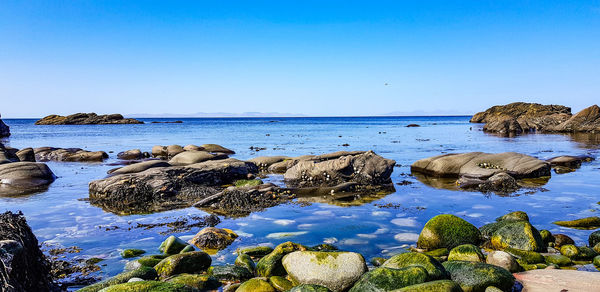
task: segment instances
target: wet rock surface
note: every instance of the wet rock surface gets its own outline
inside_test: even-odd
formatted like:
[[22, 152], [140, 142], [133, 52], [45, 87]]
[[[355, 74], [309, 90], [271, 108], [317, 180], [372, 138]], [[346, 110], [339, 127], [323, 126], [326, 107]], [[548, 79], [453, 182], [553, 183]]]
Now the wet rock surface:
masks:
[[0, 115], [0, 138], [7, 137], [11, 136], [10, 135], [10, 130], [9, 126], [4, 123], [4, 120], [3, 122]]
[[42, 163], [28, 162], [14, 162], [10, 163], [0, 164], [0, 196], [14, 196], [34, 193], [45, 190], [55, 179], [55, 177], [53, 173], [46, 164]]
[[125, 119], [122, 115], [118, 114], [102, 115], [98, 115], [95, 113], [77, 113], [69, 116], [51, 115], [45, 117], [35, 122], [36, 125], [80, 125], [103, 124], [144, 124], [140, 121], [135, 119]]
[[37, 161], [54, 161], [77, 162], [101, 162], [108, 158], [108, 154], [103, 151], [89, 151], [78, 148], [65, 148], [43, 147], [34, 149], [35, 156]]
[[0, 290], [12, 292], [23, 291], [57, 291], [57, 287], [53, 282], [50, 276], [50, 266], [45, 257], [39, 248], [37, 240], [27, 223], [24, 216], [19, 213], [6, 212], [0, 215]]

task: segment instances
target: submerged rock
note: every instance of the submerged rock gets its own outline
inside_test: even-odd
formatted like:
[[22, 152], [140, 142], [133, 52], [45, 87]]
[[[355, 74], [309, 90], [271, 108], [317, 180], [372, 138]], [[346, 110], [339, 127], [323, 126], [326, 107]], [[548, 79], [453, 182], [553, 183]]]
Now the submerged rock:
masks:
[[295, 251], [283, 257], [282, 263], [289, 276], [297, 283], [306, 284], [314, 284], [323, 286], [335, 292], [339, 292], [344, 291], [353, 285], [367, 270], [365, 259], [360, 254], [349, 252], [327, 252], [305, 251]]
[[560, 226], [573, 228], [580, 229], [595, 229], [600, 228], [600, 217], [594, 216], [592, 217], [588, 217], [580, 219], [565, 221], [558, 221], [552, 222], [555, 224]]
[[294, 165], [287, 169], [284, 175], [287, 184], [294, 187], [312, 187], [335, 186], [343, 183], [352, 182], [362, 186], [378, 186], [392, 183], [390, 177], [395, 161], [383, 158], [371, 151], [366, 152], [352, 152], [332, 153], [328, 155], [324, 155], [316, 156], [306, 160], [300, 160]]
[[448, 214], [442, 214], [434, 217], [426, 223], [418, 238], [417, 246], [422, 249], [431, 250], [442, 248], [446, 248], [450, 249], [462, 244], [469, 244], [478, 245], [481, 241], [481, 233], [475, 226], [464, 220], [456, 216]]
[[195, 235], [189, 242], [199, 248], [205, 250], [205, 249], [212, 250], [220, 250], [225, 248], [231, 244], [238, 236], [236, 233], [229, 229], [225, 228], [221, 229], [214, 227], [206, 227]]
[[480, 191], [485, 193], [492, 192], [500, 194], [509, 194], [517, 191], [520, 187], [517, 182], [516, 179], [506, 173], [498, 173], [493, 175], [489, 178], [484, 180], [462, 177], [457, 181], [457, 183], [461, 189], [472, 190]]
[[510, 291], [514, 284], [515, 279], [510, 272], [497, 266], [483, 263], [460, 261], [449, 261], [442, 264], [450, 274], [452, 280], [459, 284], [464, 291], [480, 292], [484, 292], [487, 287], [492, 286], [499, 288], [503, 291]]
[[124, 258], [130, 258], [139, 256], [145, 253], [146, 253], [146, 251], [139, 249], [126, 249], [121, 252], [121, 256]]
[[135, 160], [142, 159], [145, 157], [144, 156], [140, 149], [131, 149], [133, 150], [122, 151], [124, 152], [119, 152], [117, 155], [118, 158], [124, 160]]
[[50, 266], [39, 247], [38, 241], [21, 213], [13, 213], [9, 211], [4, 213], [0, 214], [0, 291], [53, 291], [57, 288], [53, 282], [50, 273]]
[[79, 125], [102, 124], [143, 124], [143, 122], [135, 119], [125, 119], [122, 115], [118, 114], [102, 115], [98, 115], [95, 113], [77, 113], [69, 116], [51, 115], [45, 117], [35, 122], [36, 125]]
[[11, 196], [28, 194], [44, 190], [55, 180], [55, 176], [48, 166], [44, 163], [26, 162], [13, 162], [11, 163], [0, 164], [0, 196]]
[[108, 158], [108, 154], [103, 151], [96, 151], [94, 152], [85, 150], [78, 148], [65, 148], [43, 147], [34, 149], [36, 160], [44, 162], [47, 161], [53, 161], [76, 162], [101, 162]]
[[381, 267], [373, 270], [364, 274], [356, 284], [348, 292], [379, 292], [390, 291], [417, 284], [426, 282], [428, 278], [428, 273], [422, 266], [410, 266], [404, 268], [396, 269]]
[[579, 168], [583, 162], [588, 162], [594, 160], [594, 158], [590, 156], [585, 156], [587, 155], [579, 156], [564, 155], [556, 157], [546, 160], [554, 167], [558, 166], [567, 167], [573, 169]]

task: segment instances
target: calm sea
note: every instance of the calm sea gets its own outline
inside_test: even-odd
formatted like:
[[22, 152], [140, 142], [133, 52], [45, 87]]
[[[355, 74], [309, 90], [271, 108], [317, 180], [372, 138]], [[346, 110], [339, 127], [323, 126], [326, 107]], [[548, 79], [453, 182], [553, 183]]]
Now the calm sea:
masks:
[[[116, 160], [116, 153], [136, 147], [148, 152], [153, 145], [217, 143], [236, 151], [235, 159], [249, 159], [257, 156], [318, 154], [342, 150], [371, 150], [398, 163], [391, 177], [395, 183], [407, 181], [413, 184], [396, 185], [396, 192], [380, 198], [366, 198], [362, 200], [335, 202], [320, 198], [282, 205], [242, 218], [223, 218], [218, 227], [234, 229], [241, 237], [228, 248], [213, 256], [214, 263], [233, 262], [235, 249], [241, 246], [264, 244], [274, 245], [289, 240], [308, 245], [330, 242], [342, 249], [361, 253], [367, 258], [390, 255], [415, 242], [420, 230], [429, 218], [442, 213], [456, 214], [479, 227], [510, 211], [521, 210], [528, 212], [535, 227], [571, 236], [579, 244], [586, 244], [590, 231], [560, 228], [551, 221], [574, 219], [598, 214], [600, 197], [599, 161], [589, 162], [573, 173], [555, 174], [542, 189], [522, 190], [508, 197], [447, 189], [440, 185], [430, 186], [410, 175], [410, 164], [419, 159], [444, 153], [476, 151], [494, 152], [515, 151], [545, 159], [562, 154], [598, 156], [600, 137], [584, 135], [579, 136], [534, 134], [508, 138], [485, 134], [478, 125], [468, 123], [469, 117], [345, 117], [341, 118], [218, 118], [184, 119], [182, 124], [151, 124], [150, 121], [170, 121], [174, 119], [142, 119], [148, 123], [140, 125], [34, 126], [34, 120], [5, 119], [13, 135], [1, 142], [16, 148], [49, 146], [60, 147], [76, 147], [109, 152], [110, 160], [95, 164], [49, 162], [50, 169], [59, 177], [46, 192], [17, 198], [0, 198], [0, 210], [23, 211], [40, 241], [55, 245], [81, 247], [82, 251], [76, 257], [104, 257], [102, 274], [113, 275], [122, 271], [125, 261], [119, 257], [119, 251], [126, 248], [139, 248], [155, 253], [159, 244], [167, 236], [159, 234], [166, 228], [142, 229], [127, 229], [137, 223], [156, 223], [182, 216], [208, 214], [194, 207], [146, 215], [120, 216], [106, 212], [80, 199], [88, 197], [88, 183], [92, 180], [103, 178]], [[200, 229], [195, 228], [188, 232], [174, 234], [187, 240]], [[258, 152], [251, 150], [251, 146], [267, 148]], [[422, 126], [417, 128], [406, 128], [412, 122]], [[117, 226], [121, 228], [106, 231], [106, 226]], [[273, 181], [280, 181], [282, 177], [274, 176]]]

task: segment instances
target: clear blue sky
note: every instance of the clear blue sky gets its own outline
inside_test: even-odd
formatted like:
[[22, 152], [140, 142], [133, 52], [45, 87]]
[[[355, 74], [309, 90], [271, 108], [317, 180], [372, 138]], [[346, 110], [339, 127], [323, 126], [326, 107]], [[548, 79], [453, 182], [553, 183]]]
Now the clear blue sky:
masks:
[[472, 113], [494, 105], [520, 100], [564, 104], [577, 110], [600, 101], [600, 1], [298, 1], [22, 1], [2, 0], [0, 5], [0, 112], [3, 117], [38, 117], [53, 113], [66, 114], [77, 112], [124, 113], [266, 112], [299, 113], [310, 115], [375, 115], [393, 112]]

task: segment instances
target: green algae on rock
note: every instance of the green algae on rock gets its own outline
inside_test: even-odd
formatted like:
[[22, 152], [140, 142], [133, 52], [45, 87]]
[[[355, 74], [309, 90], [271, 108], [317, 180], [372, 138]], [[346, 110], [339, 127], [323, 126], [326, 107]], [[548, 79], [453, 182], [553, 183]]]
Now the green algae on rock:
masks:
[[595, 256], [597, 257], [594, 257], [593, 261], [592, 261], [594, 265], [594, 266], [599, 267], [600, 267], [600, 256]]
[[465, 245], [460, 245], [456, 247], [451, 250], [448, 256], [448, 261], [457, 260], [477, 262], [485, 262], [485, 257], [481, 251], [480, 248], [471, 244], [463, 244]]
[[170, 256], [164, 259], [155, 266], [156, 271], [161, 279], [175, 275], [185, 273], [200, 273], [206, 270], [211, 264], [212, 260], [210, 256], [204, 252], [194, 251]]
[[77, 291], [88, 292], [96, 292], [101, 290], [107, 287], [127, 282], [128, 281], [133, 278], [140, 278], [144, 280], [154, 280], [158, 277], [157, 273], [153, 268], [149, 267], [141, 267], [134, 270], [124, 272], [107, 279], [85, 287]]
[[234, 182], [234, 185], [237, 187], [254, 186], [258, 186], [264, 183], [259, 179], [252, 179], [248, 180], [246, 179], [242, 179]]
[[121, 252], [121, 256], [124, 258], [129, 258], [136, 257], [145, 253], [146, 251], [139, 249], [127, 249]]
[[471, 244], [478, 245], [481, 241], [481, 233], [477, 228], [465, 220], [453, 215], [447, 214], [442, 214], [434, 217], [427, 222], [420, 234], [417, 242], [417, 246], [422, 249], [431, 250], [442, 248], [448, 248], [450, 249], [462, 244]]
[[492, 229], [490, 240], [493, 247], [501, 250], [509, 247], [522, 250], [537, 251], [545, 251], [546, 247], [538, 230], [526, 221], [505, 221], [507, 220], [494, 223], [493, 229], [487, 225], [482, 227], [482, 230], [486, 229], [486, 235]]
[[348, 292], [378, 292], [389, 291], [409, 286], [426, 282], [428, 279], [428, 273], [422, 266], [410, 266], [403, 268], [397, 269], [381, 267], [366, 273], [359, 280]]
[[253, 278], [243, 283], [237, 288], [236, 292], [277, 292], [277, 290], [266, 281], [258, 278]]
[[437, 258], [450, 255], [449, 254], [449, 250], [446, 248], [441, 248], [433, 250], [424, 252], [423, 252], [424, 254]]
[[181, 284], [197, 289], [201, 291], [208, 290], [213, 290], [218, 289], [222, 284], [216, 279], [207, 275], [191, 274], [180, 274], [166, 280], [166, 282], [176, 284]]
[[267, 255], [273, 251], [273, 248], [268, 246], [258, 246], [254, 247], [250, 247], [242, 248], [237, 249], [238, 256], [240, 254], [246, 254], [252, 257], [263, 257]]
[[191, 244], [201, 249], [206, 250], [220, 250], [225, 248], [231, 244], [239, 236], [230, 229], [224, 228], [220, 229], [215, 227], [206, 227], [197, 233], [189, 242]]
[[524, 263], [531, 264], [544, 263], [545, 261], [544, 256], [541, 254], [537, 252], [517, 249], [511, 248], [506, 248], [504, 251], [510, 254], [519, 260]]
[[284, 256], [282, 263], [289, 276], [294, 283], [303, 284], [314, 284], [323, 286], [335, 292], [339, 292], [344, 291], [351, 287], [367, 270], [366, 262], [361, 254], [350, 252], [328, 252], [306, 251], [296, 251]]
[[278, 291], [287, 291], [293, 288], [294, 286], [292, 282], [283, 277], [279, 276], [273, 276], [269, 278], [269, 283]]
[[120, 284], [108, 287], [100, 291], [103, 292], [164, 292], [168, 291], [173, 292], [194, 292], [198, 291], [194, 288], [181, 284], [172, 283], [156, 281], [139, 281], [133, 282]]
[[413, 252], [406, 253], [402, 253], [394, 256], [387, 260], [381, 267], [393, 268], [397, 269], [412, 266], [420, 266], [424, 268], [427, 272], [430, 280], [436, 280], [447, 279], [449, 275], [442, 265], [434, 258], [425, 254]]
[[599, 230], [591, 233], [588, 238], [588, 242], [590, 247], [594, 247], [595, 246], [599, 243], [600, 243], [600, 230]]
[[555, 241], [555, 238], [550, 231], [544, 229], [539, 231], [541, 237], [543, 242], [547, 246]]
[[375, 257], [371, 259], [370, 262], [373, 266], [378, 267], [383, 265], [387, 259], [380, 257]]
[[571, 259], [563, 255], [553, 254], [551, 255], [547, 255], [545, 258], [545, 262], [548, 264], [552, 264], [556, 265], [560, 267], [564, 266], [568, 266], [572, 265], [572, 263]]
[[250, 256], [246, 254], [239, 254], [234, 263], [235, 266], [241, 267], [246, 269], [252, 273], [254, 273], [256, 266], [254, 262]]
[[288, 291], [289, 292], [330, 292], [332, 291], [327, 288], [319, 285], [307, 284], [302, 284], [295, 287]]
[[279, 245], [268, 254], [261, 258], [256, 265], [257, 274], [264, 277], [277, 276], [282, 276], [286, 274], [286, 272], [282, 264], [281, 260], [285, 255], [295, 251], [303, 251], [308, 249], [305, 246], [291, 242], [286, 242]]
[[248, 269], [234, 265], [223, 265], [221, 266], [213, 266], [208, 269], [208, 274], [221, 281], [241, 281], [249, 279], [253, 277], [253, 275]]
[[159, 247], [159, 250], [165, 254], [171, 255], [174, 254], [181, 252], [188, 244], [184, 241], [173, 235], [168, 237], [165, 241], [163, 241]]
[[423, 283], [409, 286], [399, 289], [391, 291], [393, 292], [463, 292], [460, 286], [455, 282], [451, 280], [438, 280], [436, 281], [427, 282]]
[[517, 211], [509, 213], [497, 218], [496, 221], [500, 222], [501, 221], [528, 221], [529, 223], [529, 218], [527, 213], [522, 211]]
[[560, 226], [573, 228], [578, 229], [595, 229], [600, 228], [600, 217], [594, 216], [592, 217], [588, 217], [574, 220], [562, 221], [558, 221], [552, 222], [555, 224]]
[[484, 292], [488, 286], [494, 286], [506, 291], [510, 291], [514, 284], [515, 279], [510, 272], [502, 268], [496, 266], [483, 263], [460, 261], [449, 261], [442, 264], [450, 274], [452, 280], [459, 284], [464, 291], [469, 292]]
[[153, 267], [165, 258], [168, 256], [164, 255], [148, 255], [150, 256], [145, 256], [132, 261], [127, 262], [125, 266], [126, 271], [130, 270], [134, 270], [139, 268], [143, 266], [149, 267]]

